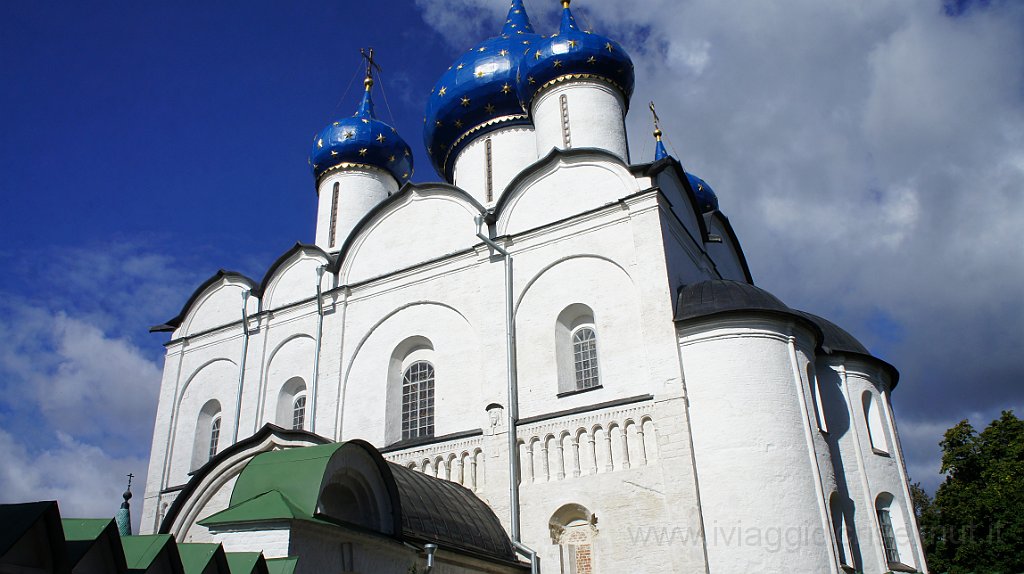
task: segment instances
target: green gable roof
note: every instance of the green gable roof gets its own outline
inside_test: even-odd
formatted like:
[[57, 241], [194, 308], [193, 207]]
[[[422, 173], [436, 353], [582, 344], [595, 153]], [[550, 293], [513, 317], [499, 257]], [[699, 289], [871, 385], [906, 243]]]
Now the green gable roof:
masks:
[[[156, 535], [122, 536], [121, 541], [127, 565], [129, 570], [146, 571], [169, 544], [173, 550], [174, 540], [171, 535], [163, 534]], [[177, 561], [172, 559], [172, 563]]]
[[313, 520], [312, 516], [306, 514], [277, 490], [271, 490], [212, 515], [198, 522], [201, 525], [205, 526], [273, 520], [291, 520], [298, 519]]
[[178, 543], [178, 550], [185, 574], [202, 574], [210, 564], [212, 562], [220, 562], [219, 571], [225, 572], [227, 565], [223, 550], [220, 544], [206, 543]]
[[261, 552], [227, 552], [226, 556], [231, 574], [269, 574], [266, 563]]
[[267, 567], [270, 574], [294, 574], [298, 559], [297, 557], [288, 557], [284, 558], [267, 559]]
[[98, 538], [111, 523], [113, 519], [74, 519], [66, 518], [61, 520], [62, 525], [66, 541], [92, 541]]
[[315, 512], [317, 500], [328, 463], [336, 451], [346, 443], [332, 443], [323, 445], [300, 448], [292, 448], [263, 453], [254, 457], [241, 472], [233, 489], [229, 506], [233, 507], [275, 489], [303, 516], [311, 518]]

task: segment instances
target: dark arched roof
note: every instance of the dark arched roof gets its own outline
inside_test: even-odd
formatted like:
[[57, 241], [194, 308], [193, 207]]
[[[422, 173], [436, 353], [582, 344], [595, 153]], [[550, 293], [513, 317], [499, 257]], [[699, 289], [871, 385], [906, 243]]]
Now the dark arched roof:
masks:
[[678, 292], [675, 321], [684, 322], [719, 315], [741, 313], [754, 313], [784, 315], [795, 319], [807, 326], [816, 334], [817, 340], [816, 350], [826, 354], [843, 354], [863, 357], [879, 364], [888, 375], [891, 382], [890, 388], [895, 388], [900, 373], [892, 365], [872, 355], [865, 346], [847, 332], [833, 323], [818, 316], [791, 308], [769, 292], [749, 283], [723, 279], [712, 279], [684, 286]]
[[836, 352], [849, 352], [866, 355], [871, 355], [865, 346], [849, 333], [835, 324], [819, 316], [809, 313], [803, 311], [795, 310], [795, 312], [805, 317], [816, 324], [822, 332], [823, 336], [822, 345], [823, 350], [829, 353]]
[[714, 279], [684, 286], [679, 290], [675, 317], [675, 321], [686, 321], [726, 313], [742, 311], [753, 311], [798, 316], [786, 305], [772, 294], [749, 283], [723, 279]]
[[402, 527], [406, 536], [426, 541], [435, 541], [443, 547], [456, 547], [472, 552], [514, 560], [515, 554], [507, 535], [491, 509], [468, 489], [456, 483], [430, 476], [393, 463], [389, 463], [401, 498], [402, 510]]

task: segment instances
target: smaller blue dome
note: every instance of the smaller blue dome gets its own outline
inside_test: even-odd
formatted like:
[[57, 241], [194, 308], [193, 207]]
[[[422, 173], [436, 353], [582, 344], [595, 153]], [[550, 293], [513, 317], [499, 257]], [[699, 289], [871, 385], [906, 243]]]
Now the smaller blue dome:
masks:
[[309, 161], [317, 181], [326, 173], [346, 167], [369, 166], [385, 170], [395, 178], [400, 186], [404, 185], [413, 174], [413, 159], [410, 146], [400, 137], [394, 128], [375, 118], [371, 95], [372, 79], [367, 78], [365, 91], [361, 105], [354, 116], [333, 122], [315, 135]]
[[581, 30], [576, 23], [567, 0], [563, 0], [563, 12], [559, 32], [545, 38], [535, 46], [527, 48], [520, 65], [517, 87], [520, 100], [524, 109], [529, 109], [533, 99], [541, 89], [563, 80], [595, 78], [606, 81], [617, 87], [624, 95], [627, 108], [634, 88], [634, 67], [628, 53], [616, 42], [606, 37]]
[[702, 179], [692, 174], [687, 172], [686, 175], [691, 187], [693, 190], [699, 207], [702, 213], [707, 213], [711, 211], [718, 210], [719, 206], [718, 200], [716, 195], [712, 188]]
[[513, 0], [500, 35], [481, 42], [459, 57], [442, 75], [431, 91], [426, 108], [424, 122], [424, 143], [436, 171], [449, 182], [453, 181], [454, 161], [458, 154], [472, 138], [468, 137], [471, 133], [474, 138], [504, 126], [529, 124], [529, 117], [521, 106], [516, 91], [516, 75], [524, 49], [536, 44], [541, 38], [534, 32], [522, 0]]

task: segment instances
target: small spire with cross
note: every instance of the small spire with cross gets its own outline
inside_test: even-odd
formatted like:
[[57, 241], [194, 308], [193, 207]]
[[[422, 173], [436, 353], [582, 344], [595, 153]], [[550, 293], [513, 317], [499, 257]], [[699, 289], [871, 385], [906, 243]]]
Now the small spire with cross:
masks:
[[653, 134], [656, 140], [655, 153], [655, 161], [668, 157], [668, 153], [662, 140], [662, 131], [660, 128], [660, 119], [656, 111], [654, 102], [652, 101], [648, 104], [653, 117], [654, 129]]
[[373, 71], [376, 70], [379, 74], [382, 70], [378, 63], [374, 59], [374, 49], [370, 47], [366, 49], [360, 49], [360, 53], [366, 62], [366, 73], [364, 83], [366, 91], [370, 91], [373, 85]]
[[126, 490], [122, 495], [123, 501], [115, 516], [115, 521], [117, 525], [120, 535], [129, 537], [132, 533], [129, 502], [132, 497], [131, 486], [134, 475], [132, 472], [127, 475], [128, 481], [128, 485]]

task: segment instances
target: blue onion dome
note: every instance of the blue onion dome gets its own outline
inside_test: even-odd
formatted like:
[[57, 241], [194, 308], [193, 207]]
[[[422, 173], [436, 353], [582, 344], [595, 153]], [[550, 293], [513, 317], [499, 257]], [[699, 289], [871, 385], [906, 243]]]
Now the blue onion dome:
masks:
[[627, 109], [634, 85], [634, 67], [629, 55], [617, 42], [608, 38], [579, 28], [569, 8], [570, 0], [562, 0], [563, 12], [559, 31], [544, 39], [525, 54], [520, 66], [517, 88], [523, 108], [528, 110], [537, 93], [549, 86], [563, 81], [575, 79], [598, 79], [608, 82], [620, 90], [625, 98]]
[[395, 129], [375, 117], [371, 93], [373, 78], [368, 74], [364, 82], [365, 90], [361, 104], [353, 116], [332, 123], [319, 132], [314, 139], [309, 161], [317, 181], [326, 174], [341, 169], [357, 168], [368, 166], [385, 170], [395, 178], [400, 186], [404, 185], [413, 173], [413, 159], [410, 146], [400, 137]]
[[717, 196], [711, 187], [702, 179], [692, 174], [687, 172], [686, 175], [691, 187], [693, 190], [699, 207], [702, 213], [706, 213], [719, 209], [719, 204]]
[[425, 111], [424, 143], [436, 171], [450, 183], [454, 180], [454, 162], [459, 152], [474, 138], [505, 126], [529, 124], [529, 118], [520, 105], [516, 92], [516, 75], [523, 52], [541, 40], [534, 32], [522, 0], [512, 0], [509, 12], [500, 35], [483, 41], [459, 57], [439, 79], [430, 93]]

